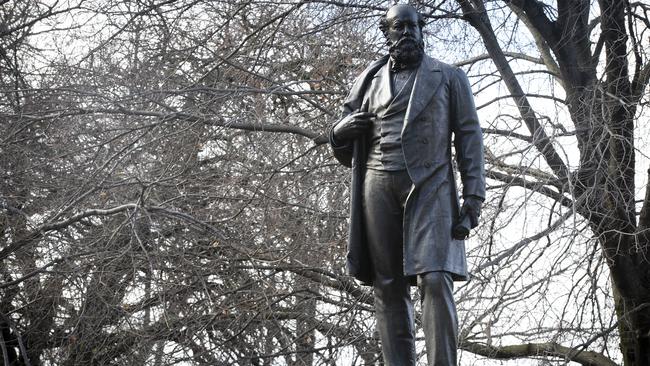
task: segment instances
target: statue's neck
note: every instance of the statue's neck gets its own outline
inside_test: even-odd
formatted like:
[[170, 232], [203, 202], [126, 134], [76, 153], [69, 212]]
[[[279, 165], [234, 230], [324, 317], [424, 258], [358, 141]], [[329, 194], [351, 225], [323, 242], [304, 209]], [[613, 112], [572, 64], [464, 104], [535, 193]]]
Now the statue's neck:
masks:
[[420, 55], [420, 57], [414, 60], [401, 60], [393, 55], [391, 53], [390, 58], [390, 66], [392, 71], [397, 71], [413, 69], [417, 69], [421, 63], [424, 55]]

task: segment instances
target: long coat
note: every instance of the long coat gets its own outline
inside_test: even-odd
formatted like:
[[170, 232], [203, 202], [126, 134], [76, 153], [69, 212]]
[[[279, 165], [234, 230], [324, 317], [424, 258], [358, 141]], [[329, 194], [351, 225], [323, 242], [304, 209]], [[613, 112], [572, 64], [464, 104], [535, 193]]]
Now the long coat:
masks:
[[[451, 149], [453, 139], [458, 170], [462, 181], [462, 194], [467, 197], [471, 195], [485, 199], [485, 179], [482, 134], [467, 77], [462, 70], [446, 64], [425, 55], [417, 71], [401, 134], [402, 149], [408, 173], [413, 185], [405, 206], [403, 226], [404, 274], [410, 277], [432, 271], [449, 271], [456, 280], [464, 280], [468, 277], [464, 241], [452, 239], [452, 228], [459, 215], [459, 201], [453, 169]], [[365, 284], [372, 284], [372, 270], [365, 231], [362, 204], [362, 190], [368, 146], [365, 136], [352, 142], [337, 145], [330, 128], [330, 142], [335, 156], [340, 163], [353, 169], [350, 194], [351, 205], [347, 260], [348, 273]], [[342, 118], [351, 113], [360, 110], [365, 92], [375, 74], [389, 60], [387, 55], [367, 67], [355, 81], [342, 108]]]

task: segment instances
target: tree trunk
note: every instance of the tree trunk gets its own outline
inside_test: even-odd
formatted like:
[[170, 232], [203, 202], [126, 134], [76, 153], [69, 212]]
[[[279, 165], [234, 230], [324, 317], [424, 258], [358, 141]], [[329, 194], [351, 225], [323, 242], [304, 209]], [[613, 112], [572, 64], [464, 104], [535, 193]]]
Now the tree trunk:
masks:
[[[316, 316], [316, 299], [308, 293], [307, 296], [301, 302], [298, 307], [299, 311], [303, 315], [296, 320], [297, 323], [296, 328], [296, 366], [309, 366], [313, 365], [315, 340], [315, 330], [312, 325], [310, 319], [314, 319]], [[300, 281], [305, 280], [301, 278]]]
[[618, 327], [620, 336], [620, 346], [625, 366], [643, 366], [650, 365], [650, 338], [648, 335], [650, 332], [650, 317], [648, 309], [648, 302], [643, 300], [623, 298], [615, 288], [614, 293], [615, 297], [616, 311], [619, 321]]

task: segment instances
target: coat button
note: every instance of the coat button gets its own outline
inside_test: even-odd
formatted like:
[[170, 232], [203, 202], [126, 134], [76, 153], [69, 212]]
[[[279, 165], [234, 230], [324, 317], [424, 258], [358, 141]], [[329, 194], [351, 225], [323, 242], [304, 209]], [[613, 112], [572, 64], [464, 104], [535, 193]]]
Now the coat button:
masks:
[[422, 137], [421, 136], [420, 141], [422, 144], [426, 144], [428, 143], [428, 139], [426, 137]]
[[426, 161], [424, 164], [424, 165], [426, 168], [430, 168], [432, 165], [433, 164], [429, 161]]

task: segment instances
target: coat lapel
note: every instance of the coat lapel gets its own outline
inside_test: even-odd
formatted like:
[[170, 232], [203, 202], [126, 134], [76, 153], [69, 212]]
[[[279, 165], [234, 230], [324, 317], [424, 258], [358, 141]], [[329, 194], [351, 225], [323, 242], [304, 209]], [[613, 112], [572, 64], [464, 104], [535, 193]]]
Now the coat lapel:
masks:
[[429, 102], [441, 84], [442, 78], [442, 73], [438, 61], [426, 55], [425, 55], [418, 69], [415, 79], [408, 107], [406, 113], [406, 117], [404, 123], [404, 127], [419, 115]]
[[389, 56], [386, 55], [369, 65], [360, 75], [355, 81], [343, 106], [343, 113], [349, 113], [358, 110], [362, 107], [362, 103], [367, 89], [374, 75], [388, 60]]
[[380, 78], [379, 81], [378, 100], [381, 106], [386, 106], [392, 102], [394, 95], [391, 84], [390, 64], [388, 61], [382, 68], [378, 74]]

